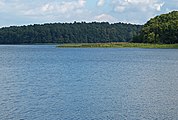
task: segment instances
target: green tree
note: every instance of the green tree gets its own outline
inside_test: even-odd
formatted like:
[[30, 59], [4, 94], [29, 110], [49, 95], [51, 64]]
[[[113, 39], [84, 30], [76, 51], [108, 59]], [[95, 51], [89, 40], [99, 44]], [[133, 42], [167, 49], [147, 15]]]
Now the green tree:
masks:
[[[150, 19], [143, 27], [138, 37], [134, 37], [134, 38], [133, 42], [137, 42], [152, 43], [164, 43], [169, 44], [178, 43], [178, 11], [174, 11], [167, 14], [163, 14], [154, 18]], [[139, 37], [139, 41], [138, 39]]]

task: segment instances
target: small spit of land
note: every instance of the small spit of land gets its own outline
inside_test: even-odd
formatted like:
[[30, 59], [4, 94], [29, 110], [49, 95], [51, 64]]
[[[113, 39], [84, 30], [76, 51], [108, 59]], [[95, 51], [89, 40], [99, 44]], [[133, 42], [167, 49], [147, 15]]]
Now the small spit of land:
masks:
[[112, 43], [87, 43], [71, 44], [61, 44], [56, 47], [63, 48], [163, 48], [167, 49], [165, 48], [170, 49], [178, 49], [178, 44], [156, 44], [140, 43], [136, 43], [120, 42], [116, 42]]

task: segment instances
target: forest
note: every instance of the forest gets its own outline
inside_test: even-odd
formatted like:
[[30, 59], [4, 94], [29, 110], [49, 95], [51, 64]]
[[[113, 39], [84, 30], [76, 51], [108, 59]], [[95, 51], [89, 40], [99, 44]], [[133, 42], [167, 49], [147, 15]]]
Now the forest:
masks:
[[173, 44], [178, 43], [178, 11], [173, 11], [167, 14], [164, 14], [157, 16], [156, 17], [149, 20], [143, 27], [140, 33], [140, 35], [136, 36], [133, 38], [133, 42], [140, 43], [150, 43], [167, 44]]
[[97, 43], [118, 42], [125, 42], [132, 41], [133, 36], [137, 36], [139, 33], [142, 27], [141, 25], [136, 25], [121, 23], [117, 23], [111, 24], [107, 22], [93, 22], [89, 23], [83, 22], [75, 22], [73, 23], [56, 23], [38, 24], [23, 26], [17, 26], [5, 27], [0, 29], [0, 44], [25, 44], [46, 43]]
[[106, 22], [94, 22], [88, 23], [84, 22], [64, 23], [54, 23], [38, 24], [23, 26], [16, 26], [6, 27], [0, 28], [0, 44], [25, 44], [48, 43], [99, 43], [122, 42], [128, 42], [143, 43], [166, 44], [173, 44], [178, 43], [178, 11], [172, 11], [172, 12], [165, 14], [160, 15], [150, 19], [145, 25], [136, 25], [124, 23], [118, 22], [120, 23], [113, 23], [113, 24]]

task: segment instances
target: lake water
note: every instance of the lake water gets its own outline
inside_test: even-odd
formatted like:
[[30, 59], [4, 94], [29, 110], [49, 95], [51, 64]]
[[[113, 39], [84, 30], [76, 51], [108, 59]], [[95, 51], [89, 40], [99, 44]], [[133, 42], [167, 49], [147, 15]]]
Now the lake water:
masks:
[[0, 48], [0, 120], [178, 120], [178, 49], [131, 49], [95, 48], [91, 49], [85, 48], [77, 49], [79, 48], [57, 48], [53, 45], [1, 45]]

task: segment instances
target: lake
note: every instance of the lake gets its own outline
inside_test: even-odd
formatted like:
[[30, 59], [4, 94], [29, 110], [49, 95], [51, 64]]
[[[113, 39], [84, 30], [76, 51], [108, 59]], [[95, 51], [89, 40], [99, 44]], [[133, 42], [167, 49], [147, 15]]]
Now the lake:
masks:
[[57, 48], [53, 45], [0, 45], [0, 119], [3, 120], [164, 120], [178, 120], [178, 49], [161, 49], [113, 48]]

